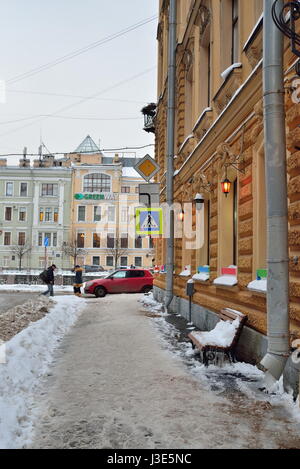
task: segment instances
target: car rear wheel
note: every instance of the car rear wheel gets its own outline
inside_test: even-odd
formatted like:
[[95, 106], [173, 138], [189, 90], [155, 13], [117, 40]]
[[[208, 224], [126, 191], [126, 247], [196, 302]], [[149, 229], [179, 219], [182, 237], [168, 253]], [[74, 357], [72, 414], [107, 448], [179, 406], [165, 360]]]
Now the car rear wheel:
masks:
[[95, 295], [97, 298], [100, 297], [105, 297], [105, 296], [107, 292], [105, 288], [100, 286], [95, 289]]
[[143, 286], [142, 293], [148, 293], [154, 288], [151, 286], [145, 286], [144, 288]]

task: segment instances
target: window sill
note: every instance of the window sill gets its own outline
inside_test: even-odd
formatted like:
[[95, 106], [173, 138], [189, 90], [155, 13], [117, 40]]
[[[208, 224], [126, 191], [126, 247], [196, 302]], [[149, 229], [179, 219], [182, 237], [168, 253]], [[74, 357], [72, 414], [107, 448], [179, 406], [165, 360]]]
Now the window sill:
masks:
[[240, 87], [242, 83], [242, 67], [232, 69], [228, 75], [213, 99], [214, 104], [215, 102], [216, 109], [219, 114], [224, 110], [236, 92]]
[[228, 287], [231, 288], [237, 285], [238, 283], [237, 277], [232, 275], [224, 275], [214, 280], [213, 284], [216, 286]]

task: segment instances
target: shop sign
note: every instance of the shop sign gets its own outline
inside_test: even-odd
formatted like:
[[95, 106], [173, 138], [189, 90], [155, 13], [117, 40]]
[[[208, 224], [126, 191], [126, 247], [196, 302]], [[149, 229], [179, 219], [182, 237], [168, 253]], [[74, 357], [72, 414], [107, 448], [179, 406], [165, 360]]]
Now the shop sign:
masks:
[[73, 197], [77, 200], [115, 200], [115, 194], [113, 193], [76, 193]]

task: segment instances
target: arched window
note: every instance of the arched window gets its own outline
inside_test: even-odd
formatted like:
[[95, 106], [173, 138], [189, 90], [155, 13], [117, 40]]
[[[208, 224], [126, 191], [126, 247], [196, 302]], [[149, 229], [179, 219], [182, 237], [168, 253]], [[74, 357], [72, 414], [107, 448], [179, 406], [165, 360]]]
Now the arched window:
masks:
[[89, 193], [98, 192], [111, 192], [111, 180], [110, 176], [107, 175], [102, 173], [93, 173], [85, 176], [84, 177], [84, 189], [83, 187], [84, 192], [91, 192]]

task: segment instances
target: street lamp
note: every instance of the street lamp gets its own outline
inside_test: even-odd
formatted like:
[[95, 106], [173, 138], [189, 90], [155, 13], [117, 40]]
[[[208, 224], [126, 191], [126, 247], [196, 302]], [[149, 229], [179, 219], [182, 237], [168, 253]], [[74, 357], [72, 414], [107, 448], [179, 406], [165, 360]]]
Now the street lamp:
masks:
[[225, 178], [221, 183], [222, 191], [225, 195], [227, 197], [230, 192], [231, 186], [231, 181], [228, 179], [227, 174], [227, 165], [226, 167]]

